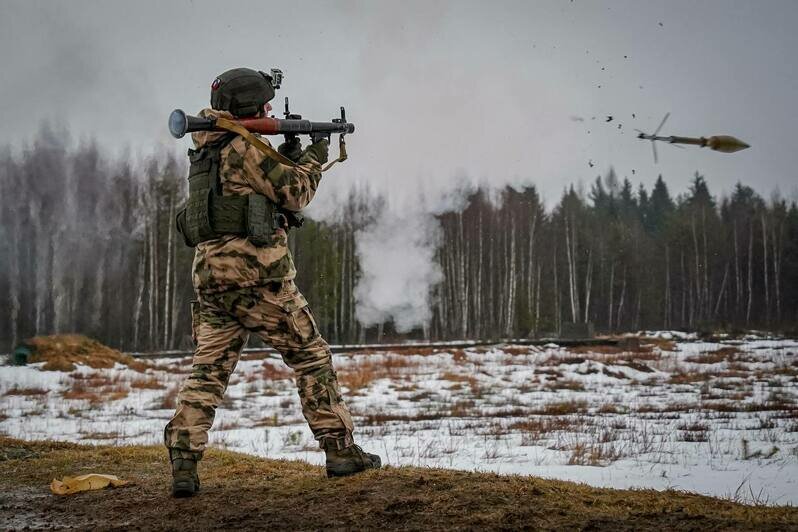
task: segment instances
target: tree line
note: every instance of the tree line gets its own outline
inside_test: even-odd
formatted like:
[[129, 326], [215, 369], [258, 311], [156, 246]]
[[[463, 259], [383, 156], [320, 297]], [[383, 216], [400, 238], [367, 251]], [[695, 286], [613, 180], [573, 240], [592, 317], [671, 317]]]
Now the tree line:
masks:
[[439, 337], [544, 336], [559, 334], [565, 322], [593, 323], [599, 331], [616, 332], [645, 329], [744, 330], [753, 328], [794, 331], [798, 322], [798, 207], [777, 195], [766, 201], [751, 188], [738, 182], [729, 197], [715, 198], [703, 176], [696, 173], [687, 192], [673, 197], [661, 175], [650, 192], [641, 184], [636, 190], [628, 179], [619, 181], [612, 169], [604, 178], [596, 178], [585, 195], [569, 186], [551, 212], [546, 212], [534, 187], [504, 190], [500, 207], [495, 208], [484, 191], [474, 191], [465, 210], [441, 215], [445, 245], [438, 252], [446, 276], [438, 291], [432, 334]]
[[[795, 330], [798, 322], [798, 206], [776, 195], [766, 201], [750, 187], [738, 183], [729, 197], [716, 198], [704, 178], [696, 173], [688, 190], [674, 197], [661, 176], [651, 190], [617, 178], [612, 170], [582, 193], [569, 186], [553, 209], [547, 211], [533, 186], [503, 189], [497, 202], [486, 189], [471, 190], [463, 209], [438, 215], [441, 239], [433, 244], [444, 279], [431, 292], [432, 322], [405, 337], [436, 339], [526, 337], [557, 335], [566, 323], [593, 323], [598, 330], [610, 332], [662, 328]], [[0, 349], [7, 351], [29, 336], [59, 332], [81, 332], [121, 349], [137, 351], [190, 348], [191, 249], [184, 246], [172, 223], [186, 196], [185, 163], [166, 153], [141, 160], [109, 159], [90, 141], [71, 148], [63, 133], [44, 128], [34, 142], [19, 153], [0, 151], [0, 304], [5, 310], [0, 326]], [[320, 328], [330, 342], [343, 343], [400, 339], [389, 323], [365, 328], [356, 319], [355, 289], [360, 273], [356, 234], [367, 228], [386, 207], [385, 199], [364, 189], [353, 189], [343, 200], [336, 220], [321, 222], [310, 220], [290, 238], [299, 274], [297, 281], [311, 304]]]

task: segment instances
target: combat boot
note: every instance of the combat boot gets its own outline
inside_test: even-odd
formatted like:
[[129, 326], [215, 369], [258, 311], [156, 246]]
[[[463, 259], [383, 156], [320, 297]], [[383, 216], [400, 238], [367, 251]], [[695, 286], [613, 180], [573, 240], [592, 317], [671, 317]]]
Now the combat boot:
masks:
[[175, 452], [173, 449], [170, 453], [173, 479], [172, 482], [172, 495], [175, 497], [190, 497], [200, 490], [200, 484], [197, 472], [197, 465], [199, 458], [199, 454], [184, 452]]
[[370, 469], [379, 469], [381, 466], [381, 460], [378, 455], [367, 453], [357, 445], [352, 445], [343, 449], [326, 449], [326, 470], [328, 478], [347, 476], [352, 475]]

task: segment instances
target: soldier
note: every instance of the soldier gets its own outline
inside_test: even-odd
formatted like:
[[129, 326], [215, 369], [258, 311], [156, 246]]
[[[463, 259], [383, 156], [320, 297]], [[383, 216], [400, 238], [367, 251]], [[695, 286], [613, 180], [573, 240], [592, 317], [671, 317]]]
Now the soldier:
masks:
[[[205, 131], [192, 133], [195, 149], [190, 151], [189, 198], [186, 208], [178, 214], [177, 224], [188, 245], [196, 246], [192, 278], [197, 300], [192, 303], [192, 335], [196, 345], [192, 372], [180, 390], [176, 412], [165, 428], [164, 439], [173, 468], [173, 496], [190, 496], [200, 489], [196, 466], [204, 451], [215, 414], [243, 348], [252, 332], [276, 349], [294, 371], [304, 417], [326, 455], [327, 477], [350, 475], [381, 466], [380, 458], [353, 444], [353, 421], [340, 393], [329, 346], [321, 336], [307, 302], [294, 284], [295, 269], [287, 243], [287, 230], [298, 220], [297, 212], [311, 202], [321, 178], [321, 167], [328, 159], [329, 134], [312, 137], [312, 144], [303, 151], [297, 137], [286, 140], [277, 150], [297, 164], [293, 166], [281, 164], [236, 133]], [[271, 76], [264, 73], [240, 67], [221, 74], [211, 85], [211, 108], [202, 110], [199, 116], [234, 118], [262, 116], [272, 108], [268, 103], [275, 95]]]

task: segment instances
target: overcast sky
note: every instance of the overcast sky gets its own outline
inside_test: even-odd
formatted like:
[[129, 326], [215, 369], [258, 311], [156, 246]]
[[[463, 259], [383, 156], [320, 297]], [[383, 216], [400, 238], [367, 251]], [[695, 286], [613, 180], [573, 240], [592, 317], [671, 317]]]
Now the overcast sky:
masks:
[[[62, 1], [0, 0], [1, 112], [0, 144], [19, 145], [31, 139], [42, 120], [50, 118], [68, 127], [76, 141], [91, 135], [108, 147], [146, 153], [161, 145], [182, 151], [187, 145], [168, 136], [166, 118], [176, 106], [195, 113], [208, 103], [210, 81], [225, 69], [242, 66], [265, 70], [279, 66], [287, 76], [274, 104], [281, 111], [282, 96], [290, 96], [294, 111], [316, 120], [330, 120], [342, 104], [358, 129], [348, 142], [350, 160], [330, 172], [321, 188], [330, 196], [354, 182], [369, 181], [402, 203], [422, 189], [436, 209], [444, 193], [460, 180], [537, 185], [550, 205], [568, 183], [588, 183], [614, 165], [619, 176], [650, 186], [661, 172], [676, 193], [684, 190], [695, 170], [705, 174], [714, 192], [728, 191], [739, 179], [767, 196], [776, 188], [791, 197], [796, 193], [796, 129], [798, 114], [798, 3], [794, 1], [662, 1], [384, 2]], [[736, 154], [660, 146], [660, 164], [654, 165], [649, 144], [636, 139], [633, 129], [653, 130], [666, 112], [673, 113], [662, 133], [691, 136], [731, 133], [753, 146]]]

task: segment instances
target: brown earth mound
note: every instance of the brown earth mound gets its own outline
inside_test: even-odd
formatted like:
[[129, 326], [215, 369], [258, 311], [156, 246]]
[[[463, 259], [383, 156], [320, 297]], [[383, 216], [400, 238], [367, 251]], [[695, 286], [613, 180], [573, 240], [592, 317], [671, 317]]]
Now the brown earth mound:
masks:
[[[50, 442], [33, 443], [0, 438], [0, 529], [47, 528], [151, 530], [238, 529], [338, 530], [363, 529], [447, 530], [451, 529], [620, 530], [798, 530], [798, 508], [749, 506], [714, 498], [672, 491], [600, 489], [569, 482], [518, 476], [507, 476], [410, 467], [388, 468], [344, 479], [326, 480], [322, 468], [301, 462], [269, 460], [220, 450], [208, 450], [200, 468], [203, 489], [194, 498], [174, 500], [169, 495], [169, 472], [164, 450], [158, 447], [92, 447]], [[134, 482], [130, 486], [65, 496], [50, 495], [48, 485], [53, 478], [87, 473], [109, 473]]]
[[29, 362], [46, 362], [41, 369], [59, 371], [73, 371], [77, 363], [97, 369], [104, 368], [112, 368], [117, 363], [124, 364], [137, 371], [145, 371], [148, 366], [145, 362], [138, 361], [133, 358], [90, 338], [75, 334], [68, 334], [64, 335], [38, 336], [24, 342], [33, 349]]

